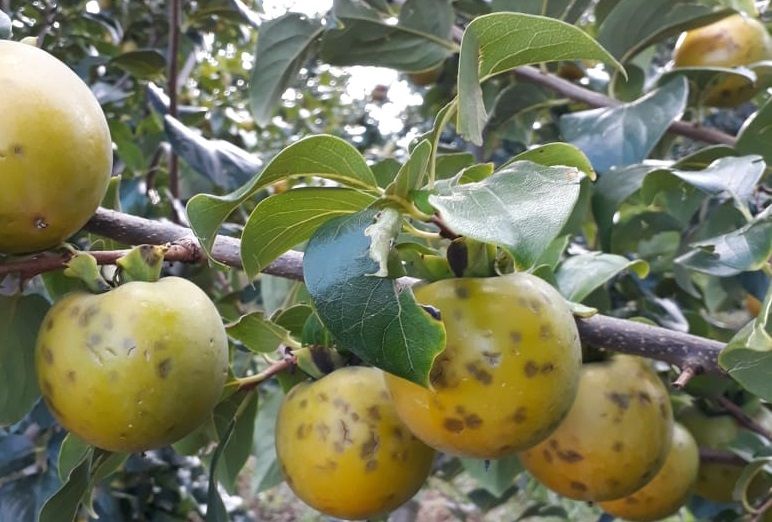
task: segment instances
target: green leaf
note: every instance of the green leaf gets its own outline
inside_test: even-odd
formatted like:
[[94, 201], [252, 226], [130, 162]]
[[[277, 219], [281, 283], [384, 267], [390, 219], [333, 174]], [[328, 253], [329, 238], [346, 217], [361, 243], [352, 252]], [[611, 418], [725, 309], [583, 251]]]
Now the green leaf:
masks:
[[122, 69], [138, 79], [157, 79], [163, 76], [166, 68], [166, 59], [163, 54], [153, 49], [143, 49], [124, 53], [112, 59], [110, 63]]
[[379, 12], [355, 0], [335, 0], [333, 14], [341, 27], [326, 31], [322, 41], [321, 56], [324, 61], [334, 65], [368, 65], [388, 67], [404, 71], [417, 72], [433, 68], [455, 51], [455, 45], [449, 40], [453, 21], [453, 12], [450, 0], [407, 0], [401, 8], [398, 24], [390, 24]]
[[280, 311], [272, 317], [272, 321], [276, 324], [288, 330], [291, 335], [297, 338], [301, 338], [302, 334], [303, 328], [308, 318], [313, 312], [313, 308], [305, 304], [298, 304]]
[[694, 270], [722, 277], [727, 277], [737, 275], [743, 272], [759, 270], [765, 266], [772, 255], [772, 206], [750, 223], [735, 231], [692, 244], [694, 249], [677, 258], [675, 262]]
[[686, 106], [688, 92], [687, 81], [683, 78], [678, 78], [634, 102], [614, 107], [589, 110], [567, 114], [560, 118], [560, 129], [565, 139], [575, 145], [587, 155], [596, 171], [605, 172], [614, 167], [621, 167], [639, 163], [645, 159], [666, 131], [670, 124], [682, 114]]
[[[497, 244], [508, 249], [521, 267], [531, 266], [559, 233], [570, 215], [579, 195], [582, 174], [574, 167], [546, 167], [527, 161], [520, 161], [508, 165], [483, 181], [454, 186], [446, 193], [431, 195], [429, 199], [431, 205], [439, 211], [443, 220], [450, 229], [457, 233], [479, 241]], [[551, 205], [544, 205], [544, 201], [551, 201]]]
[[35, 373], [34, 354], [37, 335], [49, 306], [45, 299], [37, 295], [20, 296], [0, 296], [0, 362], [0, 425], [8, 425], [16, 422], [25, 416], [39, 396], [39, 391]]
[[[258, 405], [258, 395], [255, 389], [246, 391], [238, 391], [217, 406], [213, 415], [215, 425], [220, 441], [221, 459], [216, 467], [217, 479], [232, 495], [235, 491], [235, 485], [237, 477], [247, 460], [252, 450], [255, 421]], [[235, 422], [231, 433], [228, 432], [231, 422]], [[211, 465], [215, 468], [214, 458]]]
[[12, 35], [12, 22], [9, 16], [4, 12], [0, 9], [0, 39], [10, 39]]
[[393, 279], [369, 276], [378, 270], [378, 263], [370, 258], [370, 240], [364, 232], [374, 221], [378, 212], [374, 209], [367, 209], [359, 213], [331, 220], [320, 227], [308, 243], [304, 260], [304, 277], [317, 309], [318, 315], [337, 341], [338, 348], [352, 352], [365, 362], [424, 386], [428, 385], [429, 372], [436, 356], [444, 349], [445, 341], [444, 326], [417, 304], [410, 289], [399, 287]]
[[508, 86], [501, 91], [497, 96], [495, 100], [486, 124], [486, 132], [494, 132], [512, 120], [516, 115], [533, 107], [544, 103], [549, 97], [545, 90], [533, 84], [522, 83]]
[[235, 419], [231, 419], [225, 428], [221, 436], [220, 442], [211, 456], [209, 482], [207, 493], [207, 499], [206, 522], [229, 522], [229, 517], [221, 496], [218, 490], [217, 484], [217, 470], [224, 451], [230, 438], [233, 434], [236, 424]]
[[772, 141], [772, 98], [770, 96], [757, 112], [750, 116], [745, 122], [740, 130], [735, 148], [742, 154], [758, 154], [762, 155], [767, 165], [772, 165], [772, 149], [769, 145]]
[[244, 315], [235, 323], [226, 326], [226, 330], [229, 336], [238, 341], [251, 351], [258, 353], [267, 353], [275, 351], [282, 344], [294, 343], [288, 331], [284, 328], [265, 318], [263, 312], [258, 311]]
[[459, 458], [465, 470], [476, 482], [481, 487], [485, 489], [496, 497], [500, 497], [513, 485], [515, 477], [524, 470], [517, 456], [510, 456], [499, 459], [489, 460], [484, 460], [469, 458]]
[[597, 40], [620, 61], [624, 62], [637, 53], [654, 43], [687, 30], [710, 23], [733, 13], [718, 1], [680, 0], [619, 0], [600, 25]]
[[65, 482], [67, 478], [83, 459], [92, 447], [87, 443], [71, 433], [67, 433], [60, 446], [57, 464], [57, 470], [60, 481]]
[[38, 522], [68, 522], [74, 520], [82, 500], [88, 489], [90, 482], [90, 473], [93, 451], [89, 450], [82, 458], [79, 464], [72, 470], [67, 479], [57, 491], [44, 504], [38, 516]]
[[261, 390], [262, 394], [255, 421], [254, 434], [254, 450], [255, 464], [251, 474], [252, 489], [255, 494], [271, 488], [279, 484], [284, 480], [281, 471], [276, 455], [275, 442], [275, 430], [276, 420], [284, 395], [280, 388], [271, 388], [267, 390]]
[[84, 284], [88, 290], [94, 293], [106, 292], [110, 287], [102, 275], [96, 259], [92, 255], [87, 252], [75, 252], [67, 262], [66, 267], [63, 271], [64, 275], [78, 280]]
[[645, 261], [639, 260], [630, 260], [622, 256], [600, 252], [592, 252], [569, 257], [559, 267], [555, 273], [558, 288], [565, 298], [574, 302], [580, 303], [596, 289], [623, 271], [629, 269], [635, 272], [640, 278], [644, 278], [648, 275], [649, 267]]
[[408, 198], [411, 191], [420, 188], [423, 184], [427, 171], [432, 150], [432, 146], [428, 140], [424, 139], [414, 148], [408, 161], [401, 167], [392, 183], [387, 187], [385, 191], [387, 195], [393, 195], [400, 198]]
[[587, 175], [590, 179], [595, 180], [596, 175], [589, 160], [582, 151], [573, 145], [567, 143], [555, 142], [534, 147], [519, 154], [501, 166], [503, 167], [517, 161], [529, 161], [546, 166], [566, 166], [575, 167]]
[[251, 279], [282, 254], [302, 242], [306, 241], [319, 226], [330, 218], [359, 211], [374, 201], [374, 197], [360, 191], [344, 188], [322, 187], [307, 187], [294, 189], [275, 195], [263, 200], [255, 207], [243, 230], [241, 256], [244, 269]]
[[261, 163], [248, 152], [225, 140], [209, 140], [170, 115], [165, 115], [164, 120], [164, 129], [173, 149], [187, 164], [194, 171], [210, 180], [219, 187], [232, 190], [247, 182], [260, 171]]
[[371, 166], [372, 171], [377, 181], [379, 187], [385, 188], [394, 180], [402, 165], [399, 161], [398, 161], [390, 157], [381, 160]]
[[187, 205], [187, 211], [190, 224], [205, 250], [210, 253], [218, 230], [223, 221], [240, 205], [255, 194], [259, 189], [281, 179], [296, 176], [317, 176], [334, 180], [349, 186], [364, 189], [371, 189], [377, 186], [374, 176], [361, 154], [352, 146], [340, 138], [327, 135], [315, 135], [300, 140], [290, 145], [276, 155], [260, 174], [253, 178], [250, 182], [231, 193], [223, 196], [200, 194], [191, 198]]
[[274, 114], [283, 93], [292, 82], [305, 61], [314, 50], [318, 39], [322, 32], [322, 25], [317, 21], [296, 13], [287, 13], [286, 15], [265, 22], [260, 26], [255, 61], [251, 74], [249, 88], [251, 110], [256, 123], [261, 126], [267, 125]]
[[621, 65], [588, 35], [575, 26], [551, 18], [517, 13], [495, 13], [476, 18], [467, 26], [462, 40], [459, 62], [457, 129], [462, 136], [478, 145], [482, 145], [482, 133], [487, 120], [480, 83], [495, 75], [523, 65], [560, 60], [583, 59], [604, 61], [621, 70]]

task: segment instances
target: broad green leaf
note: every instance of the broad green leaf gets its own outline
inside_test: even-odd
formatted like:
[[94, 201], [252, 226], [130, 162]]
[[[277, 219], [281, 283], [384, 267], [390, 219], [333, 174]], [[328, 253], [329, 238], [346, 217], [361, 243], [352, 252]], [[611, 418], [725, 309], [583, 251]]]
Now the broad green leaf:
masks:
[[688, 91], [686, 80], [682, 78], [677, 78], [664, 86], [631, 103], [609, 108], [603, 108], [566, 114], [560, 120], [560, 129], [565, 139], [575, 145], [587, 155], [596, 171], [605, 173], [613, 167], [622, 167], [642, 162], [665, 133], [670, 124], [682, 114], [686, 106]]
[[4, 12], [0, 9], [0, 40], [5, 39], [10, 39], [12, 35], [12, 22], [9, 16]]
[[251, 197], [260, 189], [278, 180], [295, 176], [317, 176], [334, 180], [343, 184], [363, 189], [372, 189], [377, 186], [374, 176], [360, 153], [352, 146], [342, 139], [327, 135], [315, 135], [300, 140], [290, 145], [276, 155], [260, 174], [254, 177], [250, 182], [231, 193], [223, 196], [200, 194], [193, 197], [187, 204], [187, 211], [190, 224], [205, 250], [209, 253], [220, 225], [238, 206]]
[[512, 120], [516, 115], [533, 107], [544, 103], [549, 97], [546, 91], [542, 88], [534, 84], [524, 83], [519, 83], [505, 88], [499, 93], [495, 100], [486, 124], [486, 132], [494, 132]]
[[267, 353], [275, 351], [282, 344], [292, 342], [290, 334], [286, 329], [271, 321], [265, 318], [263, 312], [258, 311], [247, 314], [239, 318], [237, 322], [226, 326], [226, 330], [229, 336], [238, 341], [251, 351], [258, 353]]
[[742, 154], [759, 154], [763, 156], [767, 165], [772, 165], [772, 148], [769, 143], [772, 143], [772, 97], [769, 97], [759, 110], [747, 119], [740, 130], [737, 141], [736, 146], [737, 151]]
[[635, 54], [654, 43], [676, 35], [683, 31], [713, 22], [733, 12], [716, 0], [619, 0], [601, 23], [598, 34], [598, 41], [612, 54], [623, 63]]
[[164, 116], [164, 129], [174, 152], [180, 156], [194, 171], [210, 180], [216, 185], [227, 190], [232, 190], [246, 183], [261, 170], [261, 162], [248, 152], [225, 140], [209, 140], [171, 116]]
[[560, 60], [583, 59], [603, 61], [621, 69], [621, 65], [588, 35], [575, 26], [551, 18], [517, 13], [495, 13], [476, 18], [467, 26], [462, 39], [459, 63], [457, 128], [462, 136], [478, 145], [482, 144], [482, 133], [487, 120], [480, 83], [495, 75], [523, 65]]
[[587, 0], [492, 0], [491, 5], [491, 9], [495, 12], [508, 11], [525, 13], [546, 16], [552, 18], [562, 19], [573, 24], [586, 9], [591, 2]]
[[458, 153], [440, 154], [436, 156], [436, 179], [438, 180], [451, 178], [459, 172], [475, 163], [475, 159], [474, 155], [464, 152]]
[[596, 180], [596, 175], [589, 160], [582, 151], [573, 145], [566, 143], [557, 142], [546, 144], [532, 148], [521, 153], [503, 165], [505, 166], [517, 161], [529, 161], [546, 166], [566, 166], [575, 167], [588, 176], [591, 180]]
[[432, 147], [428, 140], [422, 140], [413, 150], [409, 159], [399, 170], [394, 180], [386, 189], [386, 194], [396, 196], [402, 198], [408, 198], [411, 191], [420, 188], [423, 184], [429, 163]]
[[307, 319], [313, 312], [313, 308], [305, 304], [297, 304], [278, 312], [271, 318], [274, 323], [288, 330], [290, 334], [296, 338], [301, 338], [303, 329]]
[[593, 214], [598, 225], [600, 240], [604, 250], [609, 250], [613, 224], [613, 217], [622, 203], [638, 191], [642, 185], [647, 174], [656, 170], [656, 167], [645, 165], [637, 165], [626, 168], [615, 169], [601, 175], [598, 181], [594, 186], [592, 201]]
[[[521, 267], [531, 266], [558, 234], [570, 216], [579, 195], [582, 174], [574, 167], [547, 167], [527, 161], [521, 161], [508, 165], [481, 182], [453, 186], [447, 193], [431, 195], [429, 199], [431, 205], [439, 211], [443, 220], [452, 231], [479, 241], [497, 244], [508, 249]], [[544, 205], [544, 201], [550, 201], [551, 205]]]
[[333, 13], [340, 27], [326, 31], [322, 41], [321, 56], [325, 62], [335, 65], [370, 65], [388, 67], [411, 72], [427, 70], [439, 64], [455, 50], [455, 45], [450, 39], [453, 16], [450, 0], [407, 0], [401, 8], [398, 23], [394, 24], [382, 17], [381, 13], [360, 2], [353, 0], [334, 0]]
[[71, 471], [67, 479], [62, 485], [44, 504], [38, 516], [38, 522], [69, 522], [74, 520], [82, 499], [86, 493], [90, 482], [90, 470], [93, 452], [89, 450], [82, 458], [78, 465]]
[[322, 32], [322, 25], [317, 21], [296, 13], [288, 13], [283, 16], [265, 22], [260, 26], [255, 61], [251, 74], [249, 88], [251, 110], [256, 123], [262, 127], [269, 123], [277, 107], [283, 93], [292, 82], [305, 61], [316, 46], [317, 41]]
[[321, 226], [308, 243], [304, 260], [304, 277], [315, 304], [319, 317], [335, 338], [338, 348], [352, 352], [365, 362], [424, 386], [428, 385], [429, 372], [436, 356], [444, 349], [445, 337], [443, 325], [417, 304], [411, 290], [398, 286], [394, 279], [370, 276], [378, 270], [378, 263], [370, 257], [371, 242], [364, 232], [375, 220], [378, 213], [375, 209], [367, 209], [356, 214], [335, 218]]
[[102, 275], [101, 271], [96, 259], [92, 255], [87, 252], [75, 252], [67, 262], [63, 274], [68, 277], [78, 280], [84, 284], [90, 292], [98, 293], [107, 291], [110, 287]]
[[600, 252], [590, 252], [569, 257], [559, 266], [555, 273], [558, 289], [565, 298], [576, 303], [580, 303], [596, 289], [620, 273], [628, 269], [634, 271], [640, 278], [644, 278], [648, 275], [649, 267], [645, 261], [639, 260], [630, 260], [622, 256]]
[[166, 58], [159, 51], [152, 49], [142, 49], [121, 54], [111, 60], [110, 63], [122, 69], [138, 79], [157, 79], [163, 76], [166, 68]]
[[[214, 422], [222, 448], [221, 458], [216, 469], [217, 480], [231, 493], [235, 493], [235, 485], [237, 477], [252, 451], [255, 421], [258, 405], [258, 395], [255, 389], [247, 391], [238, 391], [217, 406], [213, 415]], [[235, 422], [232, 433], [227, 435], [231, 421]]]
[[517, 456], [513, 456], [515, 455], [498, 459], [488, 460], [484, 460], [469, 458], [460, 458], [461, 462], [465, 470], [475, 481], [479, 486], [485, 489], [496, 497], [500, 497], [513, 485], [515, 477], [524, 470]]
[[39, 395], [39, 391], [35, 371], [34, 354], [37, 335], [49, 306], [48, 302], [38, 295], [20, 296], [0, 296], [0, 377], [0, 426], [15, 423], [26, 415]]
[[275, 430], [276, 420], [284, 395], [280, 388], [261, 389], [261, 395], [254, 428], [254, 450], [255, 464], [251, 473], [252, 489], [254, 493], [259, 493], [280, 484], [283, 480], [282, 474], [276, 457], [275, 440]]
[[767, 211], [750, 223], [735, 231], [716, 237], [702, 241], [693, 244], [694, 249], [679, 257], [674, 261], [688, 268], [721, 277], [727, 277], [737, 275], [743, 272], [758, 270], [765, 266], [772, 255], [772, 206]]
[[372, 171], [377, 181], [379, 187], [385, 188], [394, 180], [401, 167], [401, 163], [393, 158], [389, 157], [381, 160], [371, 166]]
[[65, 482], [67, 478], [83, 459], [91, 448], [89, 444], [79, 438], [71, 433], [67, 433], [60, 446], [57, 464], [57, 471], [61, 481]]
[[241, 241], [241, 256], [244, 269], [250, 278], [254, 278], [261, 271], [283, 253], [308, 239], [317, 227], [330, 218], [359, 211], [374, 201], [374, 197], [360, 191], [344, 188], [322, 187], [307, 187], [294, 189], [275, 195], [263, 200], [255, 207], [244, 228]]

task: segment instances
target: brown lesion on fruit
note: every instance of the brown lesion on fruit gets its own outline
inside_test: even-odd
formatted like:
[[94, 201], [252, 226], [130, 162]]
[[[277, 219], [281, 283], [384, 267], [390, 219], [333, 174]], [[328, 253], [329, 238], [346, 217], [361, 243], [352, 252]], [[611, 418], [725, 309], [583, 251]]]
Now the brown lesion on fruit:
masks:
[[346, 401], [340, 397], [336, 397], [332, 402], [333, 406], [337, 409], [339, 409], [344, 413], [348, 413], [350, 409], [350, 404]]
[[519, 345], [522, 341], [522, 333], [517, 331], [511, 331], [509, 335], [510, 335], [510, 338], [514, 344]]
[[470, 294], [469, 289], [461, 284], [460, 284], [455, 287], [455, 292], [456, 296], [460, 299], [465, 299], [469, 298]]
[[471, 362], [465, 365], [466, 370], [471, 374], [473, 378], [479, 382], [484, 385], [490, 385], [493, 379], [491, 373], [484, 369], [480, 367], [479, 363], [477, 361]]
[[517, 408], [511, 417], [512, 421], [516, 423], [516, 424], [520, 424], [526, 421], [527, 417], [527, 409], [523, 406]]
[[622, 452], [624, 448], [624, 445], [622, 441], [615, 441], [612, 445], [612, 450], [615, 452]]
[[12, 153], [17, 156], [21, 156], [24, 155], [24, 149], [23, 145], [16, 143], [18, 144], [12, 144], [10, 148]]
[[365, 469], [366, 472], [372, 472], [376, 470], [378, 466], [378, 461], [374, 459], [373, 460], [369, 460], [366, 462]]
[[553, 335], [552, 327], [548, 324], [543, 324], [540, 326], [539, 333], [539, 338], [542, 340], [549, 340]]
[[369, 460], [374, 458], [379, 446], [379, 439], [376, 433], [371, 431], [368, 440], [363, 443], [360, 448], [360, 457], [364, 460]]
[[637, 394], [638, 399], [641, 404], [645, 403], [650, 404], [652, 403], [652, 399], [650, 395], [645, 391], [639, 391]]
[[[433, 386], [437, 388], [447, 388], [457, 385], [457, 380], [453, 375], [450, 355], [442, 354], [435, 360], [430, 371], [430, 381]], [[446, 353], [454, 350], [450, 347], [446, 347]]]
[[53, 397], [54, 393], [54, 391], [53, 387], [50, 382], [46, 379], [44, 379], [42, 383], [42, 386], [46, 396], [49, 397]]
[[476, 414], [472, 413], [464, 417], [464, 422], [466, 426], [471, 429], [477, 429], [481, 427], [484, 421]]
[[557, 450], [556, 453], [557, 457], [565, 462], [570, 463], [575, 463], [583, 460], [585, 458], [581, 454], [571, 449], [565, 450]]
[[532, 360], [528, 360], [525, 364], [523, 368], [526, 377], [531, 378], [535, 376], [539, 371], [539, 366], [536, 362]]
[[664, 400], [660, 400], [659, 404], [659, 408], [660, 414], [663, 419], [668, 419], [668, 409]]
[[483, 351], [481, 354], [487, 363], [492, 367], [498, 367], [501, 361], [501, 353], [497, 352]]
[[464, 428], [464, 423], [462, 420], [455, 418], [449, 417], [444, 419], [443, 424], [444, 429], [453, 433], [457, 433], [461, 432]]
[[404, 433], [401, 427], [399, 426], [395, 426], [392, 431], [393, 434], [396, 439], [401, 440], [404, 438]]
[[48, 331], [52, 330], [54, 325], [54, 321], [53, 318], [49, 317], [46, 321], [45, 325], [45, 329]]
[[356, 412], [351, 412], [350, 415], [351, 420], [354, 422], [355, 422], [359, 421], [360, 417], [358, 413]]
[[159, 362], [156, 367], [157, 373], [160, 378], [165, 379], [169, 374], [172, 368], [172, 361], [169, 357]]
[[552, 373], [555, 369], [555, 365], [551, 362], [547, 362], [542, 364], [540, 371], [543, 374], [548, 374]]
[[77, 376], [76, 372], [73, 370], [69, 370], [66, 374], [66, 376], [69, 382], [74, 383], [76, 382]]
[[128, 338], [124, 338], [121, 343], [122, 348], [126, 351], [126, 355], [129, 356], [133, 353], [136, 348], [136, 344], [133, 339]]
[[630, 403], [630, 395], [628, 394], [617, 392], [610, 392], [606, 394], [608, 399], [612, 402], [618, 407], [623, 410], [628, 410]]
[[79, 325], [82, 327], [87, 327], [91, 321], [99, 312], [98, 307], [94, 305], [91, 305], [86, 308], [82, 314], [79, 319]]
[[586, 484], [583, 483], [579, 481], [571, 481], [570, 483], [570, 487], [575, 490], [581, 492], [586, 492], [588, 488], [587, 488]]
[[296, 431], [296, 438], [300, 439], [304, 439], [310, 434], [313, 429], [313, 424], [300, 423]]
[[53, 364], [54, 357], [52, 352], [48, 346], [47, 345], [43, 345], [41, 351], [42, 351], [42, 355], [45, 362], [50, 365]]
[[553, 458], [552, 454], [549, 450], [545, 448], [542, 452], [543, 457], [545, 461], [549, 464], [553, 463]]
[[329, 398], [327, 394], [323, 392], [321, 392], [317, 394], [317, 398], [322, 402], [328, 402], [329, 400]]
[[353, 441], [350, 435], [350, 429], [347, 423], [342, 419], [339, 420], [340, 432], [340, 444], [344, 447], [353, 444]]
[[300, 409], [304, 409], [306, 408], [308, 403], [307, 399], [301, 399], [299, 402], [299, 407]]
[[80, 306], [78, 305], [74, 305], [69, 311], [69, 316], [73, 318], [77, 317], [80, 313]]
[[47, 229], [49, 225], [45, 217], [40, 215], [36, 215], [33, 219], [33, 224], [36, 230], [42, 230]]
[[319, 438], [323, 441], [326, 442], [329, 434], [331, 430], [327, 424], [321, 422], [316, 424], [315, 428]]
[[381, 420], [381, 416], [380, 409], [378, 405], [374, 405], [367, 408], [367, 414], [370, 419], [374, 421], [379, 421]]

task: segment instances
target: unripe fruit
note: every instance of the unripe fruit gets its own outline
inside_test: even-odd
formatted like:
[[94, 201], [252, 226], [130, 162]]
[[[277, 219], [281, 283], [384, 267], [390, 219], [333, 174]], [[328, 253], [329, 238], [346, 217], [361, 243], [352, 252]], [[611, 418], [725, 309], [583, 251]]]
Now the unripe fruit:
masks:
[[154, 283], [130, 282], [104, 294], [75, 293], [64, 297], [49, 310], [39, 333], [35, 356], [38, 379], [43, 396], [52, 413], [64, 427], [89, 443], [109, 451], [136, 452], [161, 447], [180, 439], [208, 419], [222, 392], [228, 369], [228, 344], [223, 324], [215, 307], [203, 291], [185, 279], [169, 277]]
[[25, 253], [55, 247], [79, 230], [93, 214], [106, 192], [112, 166], [112, 144], [106, 120], [98, 102], [87, 86], [64, 64], [43, 50], [17, 42], [0, 40], [0, 170], [0, 253]]
[[645, 360], [630, 356], [618, 355], [607, 361], [586, 364], [583, 368], [577, 397], [567, 417], [547, 440], [520, 454], [521, 462], [532, 475], [550, 489], [564, 496], [579, 500], [600, 501], [617, 499], [633, 493], [650, 481], [663, 465], [671, 444], [673, 420], [667, 390]]
[[549, 435], [566, 415], [575, 397], [581, 361], [581, 351], [577, 329], [572, 314], [560, 294], [546, 282], [530, 274], [517, 273], [499, 277], [442, 280], [414, 289], [418, 302], [438, 308], [447, 333], [447, 346], [434, 363], [430, 377], [432, 390], [392, 375], [386, 377], [399, 415], [413, 433], [432, 447], [452, 454], [482, 458], [497, 458], [534, 445]]
[[659, 520], [676, 513], [685, 503], [689, 497], [696, 482], [699, 465], [699, 454], [697, 443], [687, 429], [675, 423], [670, 450], [663, 466], [650, 482], [632, 494], [620, 499], [600, 503], [600, 507], [610, 514], [623, 519], [638, 522], [645, 522]]
[[317, 381], [297, 385], [285, 397], [277, 418], [276, 433], [277, 456], [288, 484], [298, 497], [317, 510], [332, 516], [349, 519], [369, 518], [391, 511], [411, 498], [427, 479], [435, 452], [415, 438], [399, 420], [390, 399], [380, 370], [362, 367], [348, 367], [339, 369]]
[[[772, 40], [763, 24], [755, 19], [737, 14], [722, 19], [716, 22], [682, 34], [675, 48], [673, 58], [676, 67], [734, 67], [747, 65], [763, 60], [772, 58]], [[753, 97], [759, 89], [741, 78], [729, 77], [709, 86], [703, 94], [704, 105], [720, 107], [733, 107]]]

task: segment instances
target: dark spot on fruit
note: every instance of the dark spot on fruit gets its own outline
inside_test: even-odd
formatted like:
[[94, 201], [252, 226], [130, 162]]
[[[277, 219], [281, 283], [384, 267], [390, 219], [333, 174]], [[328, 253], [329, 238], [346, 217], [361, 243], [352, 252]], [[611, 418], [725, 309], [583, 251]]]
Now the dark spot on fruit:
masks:
[[328, 436], [330, 432], [330, 428], [327, 424], [323, 423], [317, 423], [316, 426], [316, 430], [320, 439], [322, 439], [322, 441], [326, 441]]
[[468, 372], [478, 381], [484, 385], [490, 385], [492, 382], [492, 376], [486, 369], [480, 368], [477, 362], [471, 362], [465, 366]]
[[53, 363], [53, 354], [49, 347], [45, 345], [42, 348], [42, 354], [45, 361], [49, 365]]
[[360, 418], [360, 417], [357, 412], [352, 412], [350, 415], [350, 419], [351, 417], [352, 421], [357, 422]]
[[327, 402], [329, 399], [328, 395], [326, 393], [322, 392], [317, 395], [318, 399], [322, 402]]
[[299, 407], [302, 409], [306, 408], [308, 403], [307, 399], [303, 399], [299, 401]]
[[574, 450], [562, 450], [556, 452], [557, 456], [562, 460], [568, 463], [573, 463], [581, 461], [585, 458], [580, 454]]
[[553, 458], [551, 452], [547, 449], [545, 448], [543, 451], [543, 456], [546, 462], [550, 464], [553, 462]]
[[630, 399], [630, 395], [617, 392], [611, 392], [606, 394], [609, 400], [619, 407], [621, 409], [625, 410], [629, 407]]
[[668, 411], [666, 405], [662, 400], [659, 404], [659, 406], [660, 414], [662, 418], [667, 419], [668, 415]]
[[615, 441], [612, 446], [612, 450], [616, 452], [620, 452], [623, 450], [624, 446], [623, 442], [621, 441]]
[[458, 433], [462, 431], [464, 427], [464, 423], [460, 420], [455, 418], [446, 418], [443, 423], [444, 428], [448, 431], [455, 433]]
[[570, 487], [575, 490], [582, 492], [583, 492], [587, 491], [587, 487], [584, 483], [577, 481], [571, 481], [570, 483]]
[[341, 430], [341, 443], [344, 445], [348, 444], [352, 444], [353, 442], [350, 436], [350, 430], [348, 425], [345, 421], [341, 419], [339, 423]]
[[365, 468], [366, 472], [371, 472], [376, 470], [378, 466], [378, 461], [373, 459], [366, 462]]
[[122, 347], [126, 352], [127, 356], [130, 356], [135, 349], [136, 349], [136, 345], [132, 339], [125, 338], [122, 342]]
[[470, 294], [468, 289], [464, 286], [459, 285], [455, 287], [455, 292], [457, 297], [461, 299], [465, 299], [468, 298]]
[[350, 407], [349, 403], [339, 397], [336, 397], [333, 401], [333, 406], [337, 409], [339, 409], [346, 413], [349, 411]]
[[20, 156], [24, 154], [24, 147], [20, 144], [13, 144], [11, 148], [12, 151], [14, 155]]
[[381, 420], [381, 416], [379, 406], [375, 405], [368, 407], [367, 412], [368, 417], [373, 420], [377, 421]]
[[51, 384], [48, 380], [43, 380], [43, 388], [45, 392], [48, 397], [52, 397], [54, 394], [53, 388]]
[[87, 342], [87, 346], [90, 348], [96, 348], [102, 341], [102, 336], [98, 334], [93, 334], [88, 337]]
[[379, 444], [379, 439], [375, 432], [370, 432], [370, 436], [368, 440], [361, 445], [360, 450], [360, 456], [363, 460], [368, 459], [372, 459], [377, 451]]
[[497, 352], [493, 352], [483, 351], [481, 354], [489, 365], [495, 368], [500, 364], [501, 357], [501, 353]]
[[550, 447], [551, 447], [556, 450], [559, 448], [559, 442], [555, 439], [551, 439], [549, 442]]
[[465, 408], [461, 405], [457, 405], [454, 409], [454, 411], [460, 415], [464, 415], [466, 412]]
[[527, 378], [531, 378], [535, 376], [539, 371], [539, 367], [536, 362], [530, 360], [525, 363], [524, 368], [524, 372]]
[[79, 326], [86, 327], [90, 323], [94, 316], [98, 314], [98, 306], [92, 305], [85, 309], [83, 313], [79, 319]]
[[639, 401], [642, 403], [647, 403], [651, 404], [652, 400], [650, 395], [646, 392], [644, 391], [640, 391], [637, 396], [638, 396]]
[[522, 334], [519, 332], [513, 331], [511, 332], [510, 333], [510, 339], [514, 342], [512, 343], [519, 344], [522, 340]]
[[471, 429], [476, 429], [480, 427], [483, 423], [482, 419], [478, 415], [474, 414], [471, 414], [464, 417], [464, 422], [467, 427]]
[[450, 358], [446, 355], [440, 355], [434, 362], [430, 372], [430, 381], [435, 387], [442, 388], [446, 388], [452, 385], [450, 377], [451, 374], [450, 369]]
[[393, 429], [393, 433], [395, 437], [396, 438], [401, 440], [404, 436], [404, 433], [401, 427], [397, 426], [396, 425]]
[[541, 312], [542, 307], [542, 303], [541, 303], [536, 299], [532, 299], [528, 300], [528, 306], [532, 311], [537, 313]]
[[171, 370], [172, 366], [172, 362], [170, 358], [166, 358], [157, 364], [157, 372], [160, 378], [165, 379], [169, 374]]
[[43, 230], [49, 227], [45, 217], [39, 215], [34, 217], [33, 222], [34, 227], [39, 230]]
[[69, 312], [70, 317], [77, 317], [80, 313], [80, 307], [77, 305], [76, 305], [72, 307]]
[[305, 425], [304, 424], [300, 424], [297, 429], [296, 431], [296, 435], [297, 439], [302, 439], [306, 436], [305, 429], [304, 430]]
[[74, 383], [76, 380], [77, 375], [75, 371], [73, 370], [71, 370], [66, 373], [66, 375], [67, 379], [71, 382]]
[[542, 374], [548, 374], [554, 371], [555, 367], [553, 363], [551, 362], [547, 362], [542, 365], [540, 370]]
[[542, 324], [540, 327], [539, 334], [540, 339], [545, 340], [547, 340], [551, 338], [553, 334], [552, 333], [552, 329], [550, 325], [546, 324]]
[[46, 330], [50, 331], [53, 327], [54, 326], [54, 322], [53, 318], [49, 318], [46, 322]]
[[514, 413], [513, 412], [512, 419], [515, 423], [519, 424], [522, 423], [526, 420], [527, 416], [527, 409], [524, 407], [519, 407]]

